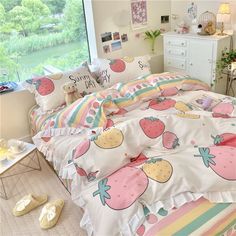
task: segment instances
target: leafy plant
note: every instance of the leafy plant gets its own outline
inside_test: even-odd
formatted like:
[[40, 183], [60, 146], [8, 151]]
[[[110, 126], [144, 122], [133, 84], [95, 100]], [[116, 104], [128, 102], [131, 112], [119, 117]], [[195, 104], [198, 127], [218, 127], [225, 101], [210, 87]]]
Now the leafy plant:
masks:
[[233, 49], [229, 51], [223, 50], [222, 53], [221, 59], [217, 61], [217, 65], [216, 70], [219, 74], [220, 75], [221, 75], [224, 69], [233, 62], [236, 62], [236, 49]]
[[155, 50], [155, 42], [157, 38], [161, 33], [161, 31], [157, 29], [158, 30], [155, 30], [145, 31], [145, 38], [143, 39], [148, 40], [150, 40], [151, 44], [151, 49], [153, 54]]

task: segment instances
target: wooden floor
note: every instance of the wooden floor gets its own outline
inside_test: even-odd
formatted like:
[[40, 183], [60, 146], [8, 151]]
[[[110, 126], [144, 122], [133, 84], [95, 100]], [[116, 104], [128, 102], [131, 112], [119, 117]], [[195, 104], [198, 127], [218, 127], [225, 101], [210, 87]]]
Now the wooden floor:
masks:
[[[54, 236], [84, 236], [87, 234], [80, 227], [80, 223], [82, 212], [80, 208], [72, 202], [69, 194], [63, 186], [55, 174], [42, 157], [40, 159], [42, 170], [37, 172], [37, 170], [19, 175], [11, 177], [5, 179], [5, 185], [7, 190], [10, 190], [12, 186], [15, 186], [13, 190], [9, 192], [10, 196], [10, 200], [4, 200], [0, 197], [0, 236], [11, 236], [35, 236], [47, 235]], [[30, 193], [39, 194], [48, 194], [50, 201], [60, 198], [65, 199], [65, 205], [58, 222], [54, 228], [47, 230], [43, 230], [40, 228], [38, 219], [43, 206], [40, 206], [24, 216], [18, 217], [13, 216], [12, 209], [17, 201], [23, 196]], [[16, 165], [9, 173], [14, 173], [23, 167]], [[0, 184], [0, 190], [2, 193], [2, 187]]]

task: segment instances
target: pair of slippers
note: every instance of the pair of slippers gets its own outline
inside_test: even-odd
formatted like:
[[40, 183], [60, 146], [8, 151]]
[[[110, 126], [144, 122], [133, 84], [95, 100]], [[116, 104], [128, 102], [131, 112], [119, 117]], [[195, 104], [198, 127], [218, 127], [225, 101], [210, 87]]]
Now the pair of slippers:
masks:
[[[62, 199], [58, 199], [56, 200], [48, 203], [43, 207], [39, 218], [40, 226], [43, 229], [47, 229], [51, 228], [56, 225], [57, 222], [60, 216], [62, 209], [64, 205], [64, 200]], [[48, 198], [47, 195], [42, 195], [38, 196], [36, 195], [30, 194], [23, 197], [23, 198], [18, 201], [13, 209], [13, 215], [16, 216], [20, 216], [24, 215], [28, 213], [32, 210], [47, 202]]]

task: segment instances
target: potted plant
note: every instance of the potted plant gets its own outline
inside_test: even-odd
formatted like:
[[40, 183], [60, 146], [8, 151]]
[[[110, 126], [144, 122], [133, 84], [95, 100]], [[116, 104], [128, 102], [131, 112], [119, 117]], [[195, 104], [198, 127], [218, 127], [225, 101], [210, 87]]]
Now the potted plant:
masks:
[[157, 38], [161, 33], [161, 31], [157, 29], [158, 30], [155, 30], [145, 31], [145, 38], [143, 39], [148, 40], [151, 42], [151, 50], [154, 55], [155, 49], [155, 42]]
[[216, 71], [221, 77], [221, 75], [225, 68], [226, 69], [232, 62], [236, 62], [236, 49], [233, 49], [229, 51], [223, 50], [222, 53], [221, 59], [217, 61]]

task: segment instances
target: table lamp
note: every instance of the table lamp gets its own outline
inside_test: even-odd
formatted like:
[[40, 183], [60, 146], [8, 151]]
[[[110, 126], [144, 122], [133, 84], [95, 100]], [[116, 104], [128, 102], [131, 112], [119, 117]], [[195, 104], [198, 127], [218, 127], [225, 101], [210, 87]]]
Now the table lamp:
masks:
[[224, 33], [224, 23], [230, 23], [230, 7], [229, 3], [221, 3], [218, 11], [217, 18], [217, 22], [221, 23], [220, 32], [221, 33], [217, 34], [222, 36], [227, 34]]

